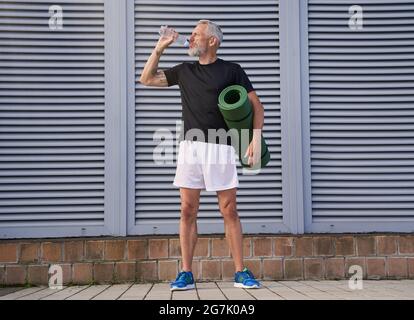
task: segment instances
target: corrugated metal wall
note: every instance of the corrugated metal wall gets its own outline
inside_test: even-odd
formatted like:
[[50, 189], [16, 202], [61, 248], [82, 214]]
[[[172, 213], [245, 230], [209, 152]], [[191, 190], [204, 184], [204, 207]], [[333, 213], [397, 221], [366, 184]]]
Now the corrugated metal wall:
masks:
[[[109, 0], [58, 0], [51, 2], [37, 0], [29, 2], [20, 0], [2, 1], [0, 3], [0, 237], [50, 237], [122, 234], [122, 215], [118, 215], [122, 208], [123, 183], [119, 177], [122, 170], [122, 153], [121, 132], [123, 112], [122, 93], [126, 85], [121, 70], [122, 53], [121, 36], [125, 32], [120, 26], [122, 3]], [[61, 28], [53, 23], [60, 10], [62, 21]]]
[[50, 228], [59, 227], [67, 229], [71, 227], [104, 226], [104, 169], [105, 163], [104, 142], [105, 124], [104, 109], [105, 105], [104, 78], [105, 49], [104, 44], [104, 1], [54, 1], [64, 7], [64, 29], [53, 31], [49, 30], [49, 4], [42, 1], [9, 1], [0, 3], [0, 193], [0, 234], [13, 234], [13, 228], [27, 228], [28, 235], [36, 228], [39, 234], [47, 235]]
[[[67, 236], [178, 233], [179, 193], [172, 185], [175, 163], [160, 167], [153, 163], [154, 132], [162, 128], [171, 130], [176, 143], [176, 120], [180, 119], [179, 88], [146, 88], [138, 83], [138, 77], [157, 40], [159, 25], [172, 25], [181, 33], [189, 34], [199, 19], [211, 19], [223, 26], [224, 42], [218, 53], [221, 58], [239, 63], [245, 69], [265, 107], [264, 134], [272, 152], [272, 162], [259, 176], [245, 176], [240, 173], [239, 208], [245, 233], [307, 232], [414, 231], [414, 107], [414, 0], [385, 1], [381, 0], [307, 0], [186, 1], [102, 0], [0, 1], [0, 238]], [[224, 229], [215, 194], [203, 192], [200, 210], [199, 231], [203, 233], [222, 233]], [[172, 45], [161, 59], [160, 70], [191, 59], [183, 48]], [[50, 5], [61, 5], [64, 10], [64, 30], [49, 30]], [[351, 31], [348, 26], [351, 4], [363, 7], [363, 30]]]
[[[348, 1], [344, 0], [334, 1], [309, 0], [308, 9], [309, 93], [312, 202], [312, 223], [308, 228], [313, 231], [334, 230], [344, 231], [409, 230], [414, 230], [414, 21], [414, 1]], [[362, 30], [355, 30], [347, 26], [351, 16], [349, 9], [351, 5], [360, 5], [362, 12]]]
[[[210, 19], [221, 25], [224, 35], [224, 40], [218, 52], [220, 58], [240, 64], [246, 71], [265, 107], [265, 120], [264, 133], [272, 155], [272, 162], [258, 175], [244, 176], [239, 166], [240, 187], [238, 191], [238, 211], [248, 229], [253, 232], [276, 230], [274, 223], [282, 221], [280, 121], [279, 57], [278, 1], [191, 1], [155, 1], [135, 0], [135, 34], [136, 74], [140, 74], [158, 39], [158, 32], [160, 25], [171, 25], [179, 32], [190, 35], [199, 19]], [[153, 151], [160, 141], [153, 141], [154, 132], [160, 128], [170, 131], [176, 139], [176, 123], [181, 117], [181, 100], [178, 86], [167, 88], [149, 88], [136, 83], [136, 142], [135, 146], [136, 158], [135, 184], [136, 191], [135, 222], [138, 227], [136, 232], [173, 232], [178, 233], [178, 220], [180, 213], [180, 199], [178, 189], [172, 186], [175, 170], [175, 162], [165, 165], [158, 165], [153, 162]], [[200, 203], [199, 220], [202, 229], [221, 233], [223, 226], [214, 224], [223, 222], [218, 208], [216, 193], [203, 192]], [[184, 61], [196, 61], [196, 58], [188, 56], [187, 49], [174, 45], [166, 50], [160, 60], [159, 69], [171, 67]], [[248, 223], [255, 225], [249, 229]]]

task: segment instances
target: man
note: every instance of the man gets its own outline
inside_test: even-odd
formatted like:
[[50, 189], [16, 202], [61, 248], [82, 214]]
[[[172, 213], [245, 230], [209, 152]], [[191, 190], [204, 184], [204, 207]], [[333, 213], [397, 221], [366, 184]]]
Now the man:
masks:
[[[229, 85], [238, 84], [246, 88], [254, 112], [253, 123], [254, 133], [245, 155], [248, 159], [248, 164], [254, 167], [260, 160], [261, 132], [264, 120], [264, 109], [245, 72], [238, 64], [225, 61], [217, 57], [217, 51], [223, 39], [223, 35], [219, 26], [208, 20], [200, 20], [194, 29], [189, 40], [190, 45], [188, 51], [189, 56], [198, 56], [198, 61], [191, 63], [182, 63], [163, 71], [158, 69], [158, 63], [163, 51], [179, 36], [174, 30], [172, 35], [161, 37], [143, 69], [140, 81], [145, 86], [165, 87], [179, 84], [182, 101], [185, 139], [180, 142], [177, 167], [174, 185], [180, 188], [181, 207], [180, 230], [180, 241], [182, 257], [182, 270], [171, 284], [171, 290], [185, 290], [194, 288], [194, 280], [192, 272], [192, 261], [197, 239], [197, 225], [196, 221], [199, 205], [200, 191], [204, 189], [217, 192], [220, 211], [224, 219], [226, 237], [233, 257], [235, 269], [235, 287], [246, 288], [260, 288], [260, 284], [243, 264], [242, 229], [236, 206], [236, 193], [238, 182], [234, 149], [231, 143], [210, 139], [202, 141], [194, 141], [189, 132], [197, 130], [210, 138], [210, 131], [228, 130], [217, 104], [220, 92]], [[218, 158], [222, 159], [224, 154], [225, 161], [213, 161]]]

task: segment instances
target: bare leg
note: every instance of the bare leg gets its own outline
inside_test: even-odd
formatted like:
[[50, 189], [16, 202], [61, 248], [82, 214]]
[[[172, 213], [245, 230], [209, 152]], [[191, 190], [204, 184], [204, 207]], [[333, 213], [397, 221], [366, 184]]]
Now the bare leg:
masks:
[[243, 260], [242, 237], [242, 229], [239, 217], [237, 212], [236, 199], [236, 194], [237, 188], [230, 189], [217, 192], [220, 210], [223, 216], [224, 220], [226, 236], [233, 258], [236, 272], [243, 270]]
[[202, 190], [198, 189], [180, 188], [181, 203], [180, 234], [180, 240], [182, 259], [182, 270], [187, 271], [192, 271], [192, 261], [197, 240], [197, 216], [199, 205], [200, 191]]

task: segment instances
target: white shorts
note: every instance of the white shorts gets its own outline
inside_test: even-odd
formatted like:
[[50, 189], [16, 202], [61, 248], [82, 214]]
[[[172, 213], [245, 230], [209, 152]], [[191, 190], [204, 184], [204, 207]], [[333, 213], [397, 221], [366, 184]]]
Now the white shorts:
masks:
[[208, 191], [216, 191], [229, 189], [238, 187], [238, 181], [235, 151], [234, 147], [228, 145], [185, 140], [180, 142], [177, 163], [176, 174], [173, 184], [178, 187], [197, 189], [204, 189]]

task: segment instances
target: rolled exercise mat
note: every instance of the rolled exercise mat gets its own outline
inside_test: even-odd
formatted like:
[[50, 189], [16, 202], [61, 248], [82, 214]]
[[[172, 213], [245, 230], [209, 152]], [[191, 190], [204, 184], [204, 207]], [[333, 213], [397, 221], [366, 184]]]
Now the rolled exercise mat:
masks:
[[[258, 165], [251, 167], [247, 164], [247, 158], [244, 158], [244, 154], [249, 144], [242, 146], [241, 142], [242, 138], [242, 129], [248, 129], [248, 140], [250, 145], [253, 135], [253, 109], [249, 100], [247, 92], [243, 86], [237, 85], [231, 85], [222, 90], [218, 99], [218, 107], [229, 129], [237, 129], [238, 137], [237, 145], [233, 144], [239, 156], [240, 161], [243, 167], [254, 169]], [[262, 134], [261, 141], [261, 160], [260, 167], [262, 168], [266, 166], [270, 160], [270, 153], [264, 138]]]

